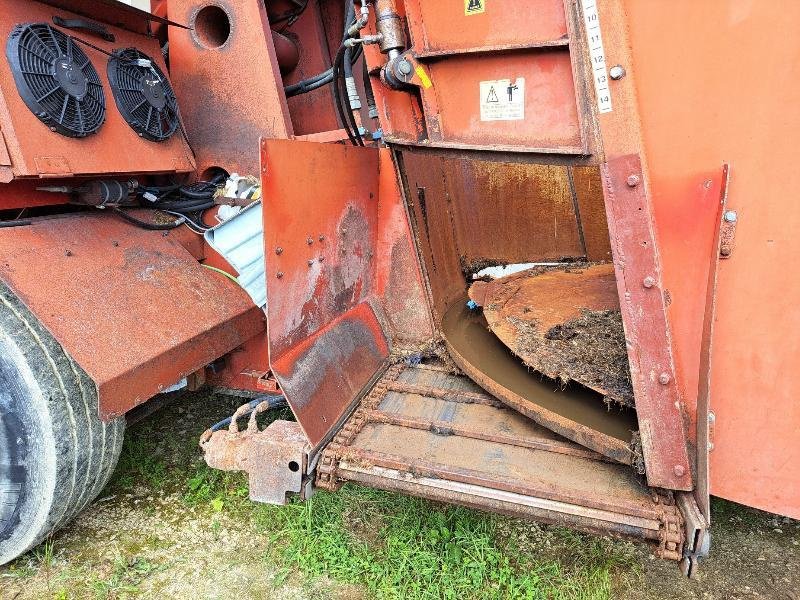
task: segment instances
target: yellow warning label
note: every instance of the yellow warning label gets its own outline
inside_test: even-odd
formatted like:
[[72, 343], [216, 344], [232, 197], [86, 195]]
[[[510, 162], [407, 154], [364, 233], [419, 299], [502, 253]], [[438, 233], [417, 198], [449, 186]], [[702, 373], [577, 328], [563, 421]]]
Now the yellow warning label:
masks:
[[427, 89], [431, 87], [432, 83], [428, 75], [422, 66], [418, 65], [415, 70], [416, 73], [423, 87]]
[[486, 0], [464, 0], [465, 10], [465, 15], [470, 15], [477, 14], [485, 12], [485, 4]]

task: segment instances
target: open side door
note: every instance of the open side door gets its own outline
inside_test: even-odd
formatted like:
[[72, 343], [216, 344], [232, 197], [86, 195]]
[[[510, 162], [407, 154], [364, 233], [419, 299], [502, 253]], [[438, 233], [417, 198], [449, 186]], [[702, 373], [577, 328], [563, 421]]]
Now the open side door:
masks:
[[378, 192], [378, 150], [287, 140], [263, 140], [261, 146], [268, 302], [267, 312], [271, 368], [311, 445], [319, 446], [342, 420], [357, 397], [380, 372], [388, 357], [389, 345], [372, 304], [376, 285], [375, 255], [377, 242]]

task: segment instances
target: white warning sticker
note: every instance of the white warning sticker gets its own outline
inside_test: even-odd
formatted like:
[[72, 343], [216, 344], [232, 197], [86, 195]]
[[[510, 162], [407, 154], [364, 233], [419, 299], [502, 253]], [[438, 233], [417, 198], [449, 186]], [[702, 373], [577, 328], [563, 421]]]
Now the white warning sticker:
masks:
[[484, 81], [480, 81], [480, 107], [481, 121], [505, 121], [524, 120], [525, 104], [525, 79], [521, 77], [515, 80], [507, 79]]

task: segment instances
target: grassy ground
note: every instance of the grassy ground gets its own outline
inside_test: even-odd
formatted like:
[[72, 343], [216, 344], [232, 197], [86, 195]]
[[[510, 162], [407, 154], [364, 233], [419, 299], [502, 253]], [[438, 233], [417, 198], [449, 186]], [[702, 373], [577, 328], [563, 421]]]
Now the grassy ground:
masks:
[[348, 485], [338, 494], [318, 493], [308, 503], [273, 508], [248, 501], [246, 480], [241, 474], [216, 472], [205, 467], [196, 444], [200, 432], [210, 423], [232, 412], [239, 400], [195, 393], [129, 429], [120, 464], [104, 494], [75, 523], [32, 552], [0, 570], [0, 599], [47, 598], [336, 598], [428, 598], [637, 599], [674, 597], [721, 598], [763, 597], [796, 600], [800, 584], [800, 523], [721, 501], [715, 502], [715, 548], [698, 581], [685, 582], [673, 564], [652, 559], [646, 549], [629, 543], [578, 534], [571, 531]]

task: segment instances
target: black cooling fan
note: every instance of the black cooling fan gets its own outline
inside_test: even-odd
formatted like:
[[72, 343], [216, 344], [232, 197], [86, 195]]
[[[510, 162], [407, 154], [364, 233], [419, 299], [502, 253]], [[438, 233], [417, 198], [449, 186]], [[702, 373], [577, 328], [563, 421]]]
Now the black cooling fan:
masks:
[[155, 62], [148, 56], [134, 48], [115, 51], [108, 63], [108, 77], [118, 109], [128, 123], [141, 137], [158, 142], [166, 140], [174, 134], [180, 124], [177, 103], [173, 90], [167, 78]]
[[54, 131], [70, 137], [83, 137], [95, 133], [105, 121], [105, 97], [98, 74], [89, 59], [71, 38], [61, 31], [43, 23], [18, 24], [10, 34], [7, 45], [7, 56], [20, 96], [33, 113]]

